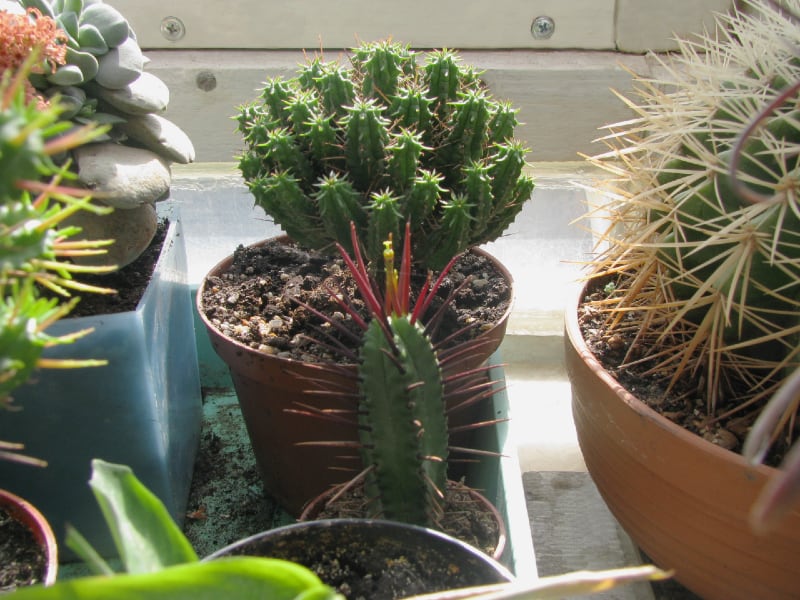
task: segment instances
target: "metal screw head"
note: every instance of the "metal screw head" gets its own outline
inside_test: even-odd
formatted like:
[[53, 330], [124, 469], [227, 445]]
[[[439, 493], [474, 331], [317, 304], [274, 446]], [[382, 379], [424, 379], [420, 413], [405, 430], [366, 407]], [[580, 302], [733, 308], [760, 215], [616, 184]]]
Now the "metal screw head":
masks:
[[179, 18], [171, 16], [168, 16], [161, 20], [160, 30], [163, 37], [169, 41], [177, 41], [183, 38], [186, 32], [185, 26]]
[[555, 22], [551, 17], [542, 15], [535, 18], [531, 25], [531, 33], [534, 39], [541, 40], [549, 39], [555, 33]]

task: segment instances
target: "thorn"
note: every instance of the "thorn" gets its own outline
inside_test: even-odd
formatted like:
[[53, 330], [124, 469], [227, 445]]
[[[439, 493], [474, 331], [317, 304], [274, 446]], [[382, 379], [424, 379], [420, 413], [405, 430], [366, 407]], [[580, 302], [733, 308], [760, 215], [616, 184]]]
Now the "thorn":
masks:
[[489, 456], [494, 457], [507, 458], [508, 456], [498, 452], [461, 447], [452, 446], [448, 446], [448, 449], [453, 452], [456, 452], [481, 456]]

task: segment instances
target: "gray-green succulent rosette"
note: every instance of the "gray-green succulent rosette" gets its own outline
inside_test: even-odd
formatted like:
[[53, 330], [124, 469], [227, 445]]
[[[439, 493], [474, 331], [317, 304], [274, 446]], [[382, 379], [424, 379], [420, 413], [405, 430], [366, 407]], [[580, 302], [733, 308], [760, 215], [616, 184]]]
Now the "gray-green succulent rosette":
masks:
[[82, 215], [76, 224], [82, 228], [89, 239], [111, 238], [117, 240], [104, 261], [122, 267], [136, 258], [152, 240], [158, 225], [155, 203], [167, 197], [171, 183], [171, 163], [191, 163], [196, 156], [192, 142], [179, 126], [163, 116], [168, 107], [170, 96], [168, 87], [161, 79], [145, 70], [147, 63], [130, 23], [117, 9], [101, 0], [17, 0], [0, 4], [0, 10], [11, 4], [28, 11], [30, 18], [35, 19], [37, 14], [54, 19], [67, 36], [66, 62], [52, 73], [32, 75], [31, 82], [45, 97], [59, 97], [60, 104], [68, 107], [61, 117], [78, 126], [93, 122], [110, 127], [103, 139], [80, 148], [71, 153], [80, 183], [116, 210], [109, 216]]

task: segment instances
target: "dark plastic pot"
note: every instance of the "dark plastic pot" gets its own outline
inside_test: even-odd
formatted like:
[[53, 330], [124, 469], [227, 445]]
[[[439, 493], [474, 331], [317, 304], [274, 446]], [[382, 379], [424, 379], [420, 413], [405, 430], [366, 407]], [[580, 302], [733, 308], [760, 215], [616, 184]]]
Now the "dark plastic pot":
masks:
[[202, 409], [191, 294], [188, 281], [184, 239], [178, 219], [170, 215], [170, 225], [152, 280], [136, 310], [114, 314], [61, 319], [47, 331], [62, 334], [92, 327], [95, 331], [69, 345], [56, 346], [45, 351], [48, 358], [107, 358], [108, 366], [79, 369], [39, 370], [30, 382], [14, 391], [15, 402], [22, 410], [0, 420], [0, 439], [24, 443], [26, 454], [48, 461], [48, 466], [40, 469], [0, 460], [0, 480], [39, 507], [62, 541], [66, 522], [74, 526], [106, 557], [117, 554], [95, 499], [87, 483], [91, 475], [90, 462], [94, 457], [131, 466], [139, 479], [163, 501], [178, 522], [183, 522], [200, 431]]
[[0, 488], [0, 507], [11, 517], [29, 529], [40, 548], [46, 559], [44, 571], [40, 582], [49, 586], [55, 582], [58, 568], [58, 549], [55, 536], [47, 520], [32, 504], [20, 497]]
[[[199, 287], [196, 297], [197, 310], [209, 336], [213, 349], [228, 366], [265, 488], [291, 515], [298, 516], [307, 502], [332, 486], [352, 478], [360, 460], [356, 449], [340, 448], [335, 449], [297, 445], [303, 442], [325, 440], [358, 440], [356, 426], [316, 419], [290, 412], [302, 404], [319, 408], [348, 410], [352, 408], [351, 402], [307, 393], [311, 386], [342, 391], [344, 396], [356, 392], [355, 367], [345, 368], [346, 374], [321, 369], [316, 365], [260, 352], [222, 334], [206, 317], [202, 304], [203, 290], [209, 279], [227, 271], [234, 258], [230, 255], [210, 270]], [[469, 369], [486, 363], [499, 346], [504, 336], [511, 309], [510, 302], [505, 314], [493, 327], [481, 334], [480, 352], [452, 365], [454, 369]], [[512, 287], [513, 281], [508, 270], [484, 251], [474, 250], [490, 259]], [[461, 414], [459, 418], [469, 421], [469, 415]], [[266, 244], [268, 239], [254, 246]]]
[[[374, 586], [366, 597], [376, 600], [400, 598], [410, 595], [488, 584], [509, 582], [514, 579], [509, 571], [484, 553], [445, 534], [425, 528], [388, 521], [356, 519], [333, 519], [298, 523], [267, 531], [230, 545], [212, 554], [207, 560], [234, 555], [262, 556], [290, 560], [317, 571], [323, 581], [332, 587], [357, 589], [360, 584], [371, 579]], [[390, 584], [385, 572], [392, 567], [402, 569], [413, 587], [400, 590]], [[334, 575], [319, 571], [320, 565], [328, 567], [332, 562], [336, 567]]]

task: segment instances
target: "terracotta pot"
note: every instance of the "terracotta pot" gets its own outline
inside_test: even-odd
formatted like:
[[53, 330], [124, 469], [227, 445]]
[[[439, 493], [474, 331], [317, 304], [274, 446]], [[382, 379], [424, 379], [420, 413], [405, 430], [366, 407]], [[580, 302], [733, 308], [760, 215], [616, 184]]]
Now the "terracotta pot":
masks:
[[751, 466], [738, 454], [723, 449], [691, 433], [658, 414], [624, 389], [601, 365], [587, 347], [578, 325], [578, 307], [582, 291], [577, 302], [568, 308], [566, 315], [566, 363], [573, 390], [573, 414], [579, 442], [588, 470], [611, 511], [636, 544], [660, 567], [674, 570], [677, 581], [705, 599], [799, 598], [800, 591], [800, 511], [795, 511], [776, 532], [763, 536], [752, 534], [747, 522], [748, 513], [765, 482], [775, 471], [765, 466]]
[[58, 565], [58, 555], [56, 539], [50, 525], [43, 515], [30, 503], [16, 495], [4, 490], [0, 489], [0, 507], [11, 516], [29, 529], [46, 557], [46, 563], [41, 583], [48, 585], [53, 584], [56, 580]]
[[[467, 490], [474, 501], [486, 512], [491, 514], [497, 525], [498, 533], [498, 538], [496, 543], [492, 552], [488, 553], [494, 560], [500, 560], [506, 547], [507, 535], [507, 531], [504, 520], [495, 506], [484, 496], [476, 490], [468, 487]], [[334, 495], [341, 490], [341, 486], [336, 486], [324, 492], [309, 502], [299, 517], [298, 521], [309, 521], [316, 520], [319, 514]], [[449, 485], [462, 486], [457, 482], [448, 482]]]
[[[358, 519], [332, 519], [298, 523], [270, 530], [230, 545], [209, 556], [208, 560], [234, 555], [263, 556], [290, 560], [312, 568], [327, 561], [321, 557], [333, 554], [336, 558], [337, 571], [346, 574], [333, 579], [320, 575], [324, 582], [334, 586], [350, 583], [360, 583], [369, 572], [380, 581], [383, 571], [393, 564], [408, 565], [408, 570], [424, 569], [442, 574], [444, 578], [435, 583], [418, 576], [411, 578], [416, 588], [410, 591], [418, 594], [470, 586], [509, 582], [514, 578], [507, 569], [480, 551], [449, 536], [430, 529], [389, 521]], [[394, 598], [407, 596], [403, 595], [388, 595]], [[376, 568], [374, 562], [382, 566]]]
[[[293, 516], [298, 516], [307, 502], [335, 484], [349, 480], [360, 466], [360, 459], [356, 449], [309, 446], [298, 446], [300, 442], [320, 440], [358, 440], [357, 426], [312, 418], [286, 411], [304, 404], [321, 408], [351, 410], [352, 401], [309, 394], [310, 380], [317, 380], [313, 387], [340, 390], [345, 394], [356, 392], [355, 366], [344, 368], [350, 375], [323, 370], [312, 364], [259, 352], [224, 335], [207, 319], [201, 302], [206, 281], [230, 268], [234, 257], [229, 256], [212, 268], [201, 283], [196, 296], [197, 309], [215, 351], [228, 366], [266, 491], [271, 495]], [[480, 354], [462, 359], [457, 366], [460, 370], [476, 367], [486, 362], [499, 346], [504, 336], [511, 309], [510, 305], [500, 321], [480, 336], [488, 342], [482, 345]], [[495, 266], [507, 279], [511, 288], [512, 280], [510, 273], [492, 257], [478, 249], [474, 251], [493, 259]], [[458, 420], [467, 420], [470, 415], [460, 414]], [[268, 239], [254, 246], [266, 244]]]

